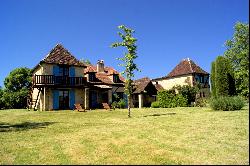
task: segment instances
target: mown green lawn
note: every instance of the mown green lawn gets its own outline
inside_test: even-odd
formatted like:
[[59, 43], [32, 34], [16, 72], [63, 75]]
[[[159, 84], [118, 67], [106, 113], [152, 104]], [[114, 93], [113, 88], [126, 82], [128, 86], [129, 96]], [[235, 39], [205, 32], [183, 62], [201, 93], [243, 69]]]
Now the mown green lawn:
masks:
[[208, 108], [184, 108], [162, 109], [132, 109], [132, 118], [127, 118], [127, 110], [117, 110], [113, 111], [97, 110], [86, 112], [61, 111], [47, 112], [38, 112], [23, 110], [0, 110], [0, 164], [249, 164], [249, 108], [245, 107], [242, 111], [213, 111]]

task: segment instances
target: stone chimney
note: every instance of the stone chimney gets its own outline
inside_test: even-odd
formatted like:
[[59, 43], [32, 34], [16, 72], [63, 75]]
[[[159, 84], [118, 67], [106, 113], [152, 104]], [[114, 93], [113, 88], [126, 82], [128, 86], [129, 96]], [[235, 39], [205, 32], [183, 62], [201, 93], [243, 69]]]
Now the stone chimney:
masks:
[[104, 60], [98, 60], [97, 65], [97, 72], [104, 72]]

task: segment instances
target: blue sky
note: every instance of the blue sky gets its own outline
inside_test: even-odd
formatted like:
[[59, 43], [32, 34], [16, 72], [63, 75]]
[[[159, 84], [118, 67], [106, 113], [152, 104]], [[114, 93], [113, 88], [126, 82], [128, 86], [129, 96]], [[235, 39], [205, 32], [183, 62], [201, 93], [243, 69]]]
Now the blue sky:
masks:
[[0, 86], [3, 86], [4, 79], [12, 69], [19, 67], [26, 67], [33, 68], [57, 43], [61, 43], [78, 59], [88, 59], [95, 65], [98, 59], [105, 60], [105, 65], [115, 67], [118, 71], [122, 71], [122, 67], [118, 67], [119, 61], [115, 59], [123, 54], [124, 50], [110, 48], [111, 43], [120, 40], [117, 34], [117, 26], [123, 24], [127, 25], [136, 31], [135, 36], [138, 40], [138, 58], [136, 61], [141, 72], [136, 74], [136, 78], [140, 78], [146, 76], [153, 78], [161, 77], [166, 75], [184, 58], [190, 57], [193, 60], [205, 70], [210, 72], [210, 65], [216, 56], [223, 54], [225, 47], [223, 46], [226, 40], [231, 38], [233, 34], [233, 27], [237, 21], [245, 22], [249, 23], [249, 0], [1, 0], [0, 7], [0, 55], [1, 59], [0, 64]]

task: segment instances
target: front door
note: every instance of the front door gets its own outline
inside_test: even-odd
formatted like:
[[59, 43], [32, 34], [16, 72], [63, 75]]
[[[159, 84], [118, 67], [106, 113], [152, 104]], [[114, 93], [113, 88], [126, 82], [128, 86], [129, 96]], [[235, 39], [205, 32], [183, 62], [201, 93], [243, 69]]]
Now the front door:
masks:
[[59, 109], [69, 109], [69, 91], [67, 90], [60, 90], [59, 93]]
[[97, 96], [98, 98], [97, 93], [96, 91], [90, 91], [89, 95], [90, 101], [89, 100], [90, 104], [90, 108], [97, 108], [98, 107]]

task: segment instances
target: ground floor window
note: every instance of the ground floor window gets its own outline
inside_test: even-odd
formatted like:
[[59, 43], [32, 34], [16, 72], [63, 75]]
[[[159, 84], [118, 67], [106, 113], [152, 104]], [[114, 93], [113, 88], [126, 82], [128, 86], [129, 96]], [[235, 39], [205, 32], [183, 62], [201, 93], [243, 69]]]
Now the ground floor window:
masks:
[[69, 90], [59, 90], [59, 109], [69, 109]]

